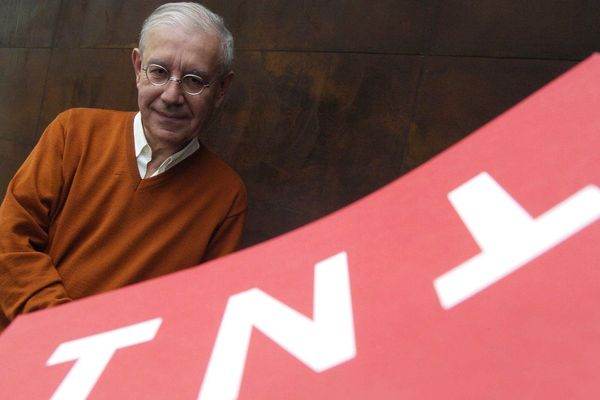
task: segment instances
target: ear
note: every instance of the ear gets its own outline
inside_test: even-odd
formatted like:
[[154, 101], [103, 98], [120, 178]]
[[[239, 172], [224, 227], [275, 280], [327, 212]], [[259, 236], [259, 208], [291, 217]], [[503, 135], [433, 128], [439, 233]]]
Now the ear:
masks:
[[141, 68], [142, 60], [141, 52], [138, 48], [134, 48], [132, 52], [132, 60], [134, 71], [136, 78], [136, 83], [139, 83], [140, 79]]
[[222, 104], [229, 89], [234, 77], [234, 73], [231, 71], [222, 78], [220, 80], [218, 83], [217, 91], [215, 99], [215, 103], [216, 107], [220, 107]]

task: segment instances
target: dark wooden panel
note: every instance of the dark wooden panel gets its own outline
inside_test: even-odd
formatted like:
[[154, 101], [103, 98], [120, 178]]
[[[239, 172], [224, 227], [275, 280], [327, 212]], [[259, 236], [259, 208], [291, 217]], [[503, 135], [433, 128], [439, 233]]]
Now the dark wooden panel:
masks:
[[44, 91], [44, 86], [50, 55], [50, 49], [0, 49], [0, 94], [0, 138], [11, 141], [29, 144], [33, 144], [37, 136], [37, 128]]
[[92, 107], [127, 110], [137, 110], [137, 94], [135, 86], [135, 77], [131, 63], [130, 50], [108, 49], [55, 49], [52, 55], [48, 76], [48, 80], [41, 121], [40, 131], [60, 112], [68, 108], [77, 107]]
[[0, 138], [0, 197], [3, 199], [9, 182], [12, 178], [14, 174], [23, 162], [33, 147], [33, 145], [11, 141]]
[[420, 57], [309, 53], [275, 53], [245, 52], [240, 54], [236, 79], [222, 115], [213, 128], [204, 135], [205, 141], [214, 148], [241, 173], [249, 189], [250, 206], [248, 243], [255, 243], [296, 227], [335, 210], [369, 193], [399, 176], [402, 165], [405, 140], [421, 61]]
[[432, 48], [432, 54], [457, 55], [500, 56], [536, 58], [554, 58], [581, 59], [600, 49], [600, 1], [596, 0], [532, 0], [528, 1], [516, 0], [484, 0], [475, 2], [468, 0], [449, 0], [441, 2], [442, 8], [436, 35]]
[[407, 170], [415, 167], [434, 156], [517, 103], [572, 66], [572, 62], [555, 61], [435, 57], [427, 61], [419, 94], [416, 116], [410, 130], [407, 159], [404, 166]]
[[0, 47], [51, 47], [61, 1], [59, 0], [47, 0], [43, 1], [35, 0], [2, 0], [0, 3]]
[[89, 0], [85, 1], [75, 0], [63, 0], [64, 4], [55, 42], [57, 47], [111, 48], [136, 47], [138, 42], [140, 29], [145, 18], [158, 6], [167, 1], [153, 0], [135, 0], [121, 1]]
[[[427, 32], [431, 25], [427, 22], [431, 17], [434, 0], [424, 1], [416, 0], [404, 1], [386, 0], [376, 3], [340, 0], [332, 1], [298, 1], [258, 0], [250, 2], [243, 0], [228, 1], [210, 0], [202, 3], [223, 17], [235, 37], [237, 49], [275, 49], [398, 52], [420, 53], [425, 45]], [[59, 47], [130, 47], [135, 44], [143, 21], [161, 1], [140, 0], [121, 2], [98, 0], [81, 1], [75, 0], [66, 0], [56, 42]]]
[[240, 49], [278, 49], [410, 53], [414, 54], [423, 52], [428, 40], [428, 32], [431, 27], [430, 21], [436, 0], [383, 0], [375, 2], [338, 0], [325, 1], [319, 0], [303, 1], [258, 0], [254, 1], [237, 0], [224, 5], [218, 1], [210, 1], [222, 14], [231, 27]]

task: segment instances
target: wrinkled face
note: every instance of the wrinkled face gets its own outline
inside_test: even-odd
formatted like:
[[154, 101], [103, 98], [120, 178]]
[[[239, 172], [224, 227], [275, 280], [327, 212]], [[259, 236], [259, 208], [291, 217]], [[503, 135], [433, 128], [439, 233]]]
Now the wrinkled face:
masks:
[[[216, 34], [201, 32], [190, 34], [176, 28], [158, 27], [148, 33], [143, 55], [139, 49], [134, 49], [132, 55], [138, 92], [138, 103], [146, 136], [153, 152], [162, 151], [173, 153], [185, 146], [192, 138], [197, 137], [210, 118], [213, 112], [222, 102], [232, 76], [219, 77], [220, 40]], [[156, 86], [149, 82], [143, 68], [150, 64], [157, 64], [167, 69], [172, 76], [178, 79], [187, 74], [193, 74], [202, 77], [206, 83], [216, 81], [199, 95], [190, 95], [184, 92], [180, 84], [172, 80], [161, 86]]]

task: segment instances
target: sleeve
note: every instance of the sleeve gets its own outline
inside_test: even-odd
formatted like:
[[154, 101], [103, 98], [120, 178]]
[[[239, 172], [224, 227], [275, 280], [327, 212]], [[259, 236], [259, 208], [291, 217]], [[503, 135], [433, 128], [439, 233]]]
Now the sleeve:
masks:
[[62, 280], [50, 256], [46, 253], [52, 217], [56, 212], [64, 183], [62, 168], [64, 141], [64, 129], [59, 117], [49, 125], [36, 146], [9, 184], [5, 198], [0, 208], [0, 307], [10, 321], [19, 314], [46, 308], [70, 301]]
[[234, 200], [233, 204], [228, 214], [214, 232], [209, 243], [204, 257], [202, 262], [208, 261], [233, 252], [239, 248], [242, 242], [243, 233], [245, 224], [247, 209], [247, 196], [245, 188], [242, 184], [240, 189]]

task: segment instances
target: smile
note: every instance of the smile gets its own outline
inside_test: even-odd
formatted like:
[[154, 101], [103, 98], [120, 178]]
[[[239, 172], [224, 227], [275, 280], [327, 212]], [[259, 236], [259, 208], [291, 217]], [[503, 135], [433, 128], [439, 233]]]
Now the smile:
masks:
[[157, 110], [154, 110], [156, 114], [158, 114], [161, 118], [165, 119], [178, 120], [184, 119], [187, 117], [184, 115], [178, 114], [174, 114], [162, 112]]

